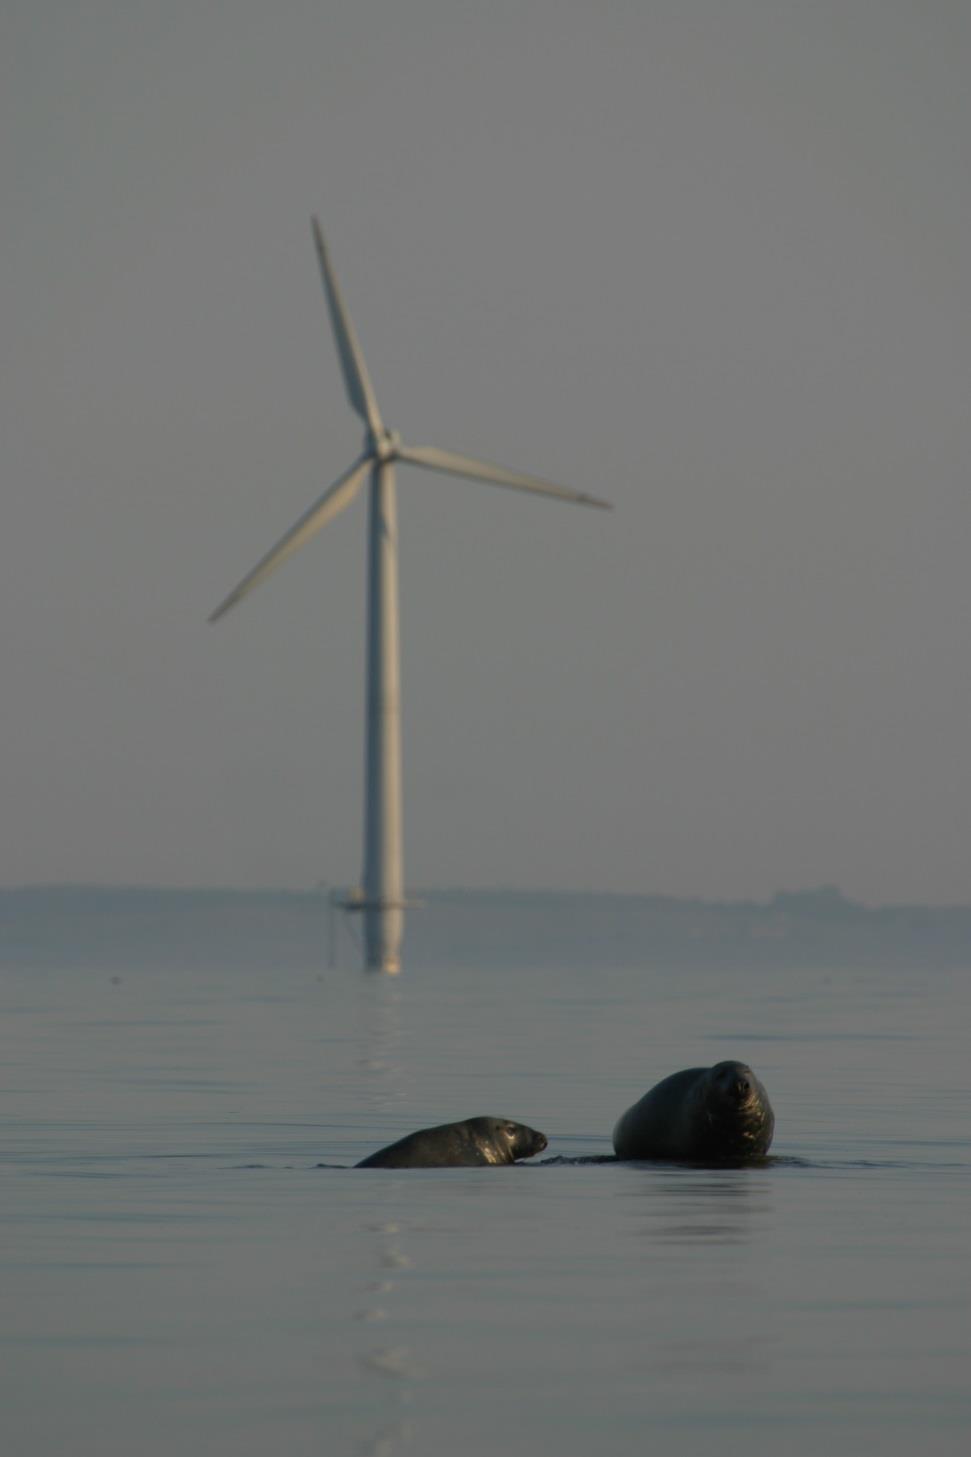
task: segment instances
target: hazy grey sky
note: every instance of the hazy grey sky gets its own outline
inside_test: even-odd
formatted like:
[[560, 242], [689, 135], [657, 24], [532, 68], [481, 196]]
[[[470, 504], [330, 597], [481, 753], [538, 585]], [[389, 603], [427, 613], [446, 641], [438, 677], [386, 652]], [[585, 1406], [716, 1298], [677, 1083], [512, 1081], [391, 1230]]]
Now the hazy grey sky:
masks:
[[4, 0], [0, 8], [2, 683], [0, 884], [52, 878], [299, 886], [357, 878], [360, 854], [365, 510], [361, 501], [216, 628], [204, 619], [240, 576], [356, 454], [361, 428], [344, 400], [308, 223], [319, 211], [386, 419], [415, 443], [443, 444], [613, 498], [609, 516], [401, 471], [406, 870], [410, 883], [537, 885], [757, 897], [826, 880], [867, 901], [971, 898], [971, 572], [969, 246], [971, 239], [971, 8], [962, 0], [559, 0], [143, 3]]

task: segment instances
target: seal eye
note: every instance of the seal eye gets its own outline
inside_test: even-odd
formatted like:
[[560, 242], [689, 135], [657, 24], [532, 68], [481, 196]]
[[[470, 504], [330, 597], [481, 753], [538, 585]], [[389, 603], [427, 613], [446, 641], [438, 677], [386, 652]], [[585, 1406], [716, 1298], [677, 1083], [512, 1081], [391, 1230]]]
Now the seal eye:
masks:
[[517, 1129], [516, 1125], [513, 1123], [509, 1123], [505, 1125], [504, 1132], [510, 1137], [515, 1136]]

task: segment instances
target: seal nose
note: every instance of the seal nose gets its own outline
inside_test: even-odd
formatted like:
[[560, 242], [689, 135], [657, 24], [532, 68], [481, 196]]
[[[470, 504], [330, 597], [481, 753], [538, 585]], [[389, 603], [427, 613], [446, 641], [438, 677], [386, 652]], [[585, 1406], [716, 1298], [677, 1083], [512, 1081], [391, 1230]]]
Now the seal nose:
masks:
[[537, 1133], [535, 1138], [536, 1152], [540, 1152], [546, 1149], [548, 1145], [548, 1141], [545, 1135], [541, 1133]]
[[747, 1098], [751, 1091], [751, 1081], [747, 1076], [739, 1074], [735, 1078], [733, 1090], [734, 1094], [738, 1101], [742, 1101]]

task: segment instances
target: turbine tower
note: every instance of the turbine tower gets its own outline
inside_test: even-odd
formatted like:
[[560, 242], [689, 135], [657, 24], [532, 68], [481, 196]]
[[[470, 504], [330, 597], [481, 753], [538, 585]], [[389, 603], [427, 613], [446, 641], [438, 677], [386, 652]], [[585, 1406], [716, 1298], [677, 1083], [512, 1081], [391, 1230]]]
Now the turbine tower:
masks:
[[319, 223], [313, 219], [313, 230], [321, 273], [349, 402], [366, 426], [363, 453], [270, 550], [210, 615], [210, 623], [219, 619], [351, 502], [370, 475], [368, 542], [365, 797], [362, 897], [349, 903], [364, 914], [366, 965], [389, 973], [399, 971], [405, 904], [403, 877], [397, 539], [395, 467], [396, 461], [565, 501], [609, 509], [608, 502], [440, 448], [405, 446], [399, 434], [384, 427], [358, 340], [342, 298]]

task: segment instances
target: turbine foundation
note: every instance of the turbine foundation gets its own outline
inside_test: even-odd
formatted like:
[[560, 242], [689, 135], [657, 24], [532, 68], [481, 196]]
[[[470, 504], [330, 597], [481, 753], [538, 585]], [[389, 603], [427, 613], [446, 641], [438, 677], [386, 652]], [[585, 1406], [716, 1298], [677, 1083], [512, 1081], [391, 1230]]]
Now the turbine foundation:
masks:
[[392, 974], [399, 974], [401, 967], [401, 950], [404, 928], [404, 910], [402, 906], [386, 905], [375, 905], [365, 907], [365, 957], [367, 969]]

